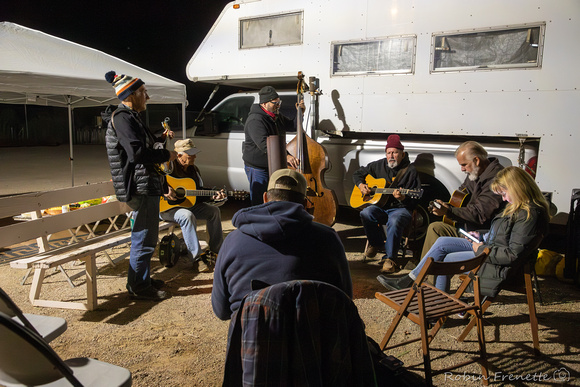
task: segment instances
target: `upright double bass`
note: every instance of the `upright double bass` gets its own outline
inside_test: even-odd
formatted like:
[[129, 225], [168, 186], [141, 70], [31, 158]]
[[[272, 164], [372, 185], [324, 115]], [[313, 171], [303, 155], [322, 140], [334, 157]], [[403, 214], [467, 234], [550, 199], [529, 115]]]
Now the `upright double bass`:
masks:
[[300, 71], [298, 75], [297, 98], [297, 136], [287, 144], [287, 151], [299, 160], [299, 165], [297, 171], [306, 177], [307, 185], [307, 202], [306, 210], [313, 215], [315, 221], [330, 226], [334, 224], [336, 216], [338, 205], [335, 193], [326, 187], [323, 175], [329, 166], [328, 156], [324, 147], [306, 134], [302, 125], [302, 120], [303, 114], [300, 104], [305, 89], [304, 76]]

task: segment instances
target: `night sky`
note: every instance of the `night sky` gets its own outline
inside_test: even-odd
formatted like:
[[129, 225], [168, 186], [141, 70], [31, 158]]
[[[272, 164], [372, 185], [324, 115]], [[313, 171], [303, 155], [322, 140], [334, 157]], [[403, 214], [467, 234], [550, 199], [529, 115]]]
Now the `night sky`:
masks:
[[[88, 0], [73, 1], [67, 0], [20, 0], [16, 1], [4, 1], [0, 9], [0, 21], [8, 21], [96, 49], [168, 78], [186, 84], [189, 103], [188, 110], [200, 110], [213, 89], [211, 85], [195, 84], [187, 79], [185, 72], [186, 65], [222, 10], [229, 0], [157, 0], [102, 1]], [[217, 94], [214, 103], [220, 100]]]

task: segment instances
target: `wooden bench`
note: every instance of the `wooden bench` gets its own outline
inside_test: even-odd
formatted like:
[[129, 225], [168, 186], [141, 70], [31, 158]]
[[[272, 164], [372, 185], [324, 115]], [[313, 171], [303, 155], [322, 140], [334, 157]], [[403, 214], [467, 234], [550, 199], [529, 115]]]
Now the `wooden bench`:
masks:
[[[30, 292], [30, 301], [34, 306], [55, 307], [92, 310], [97, 306], [96, 267], [96, 254], [116, 246], [130, 242], [130, 227], [129, 222], [131, 210], [124, 202], [112, 201], [68, 212], [45, 216], [43, 210], [97, 198], [107, 197], [115, 193], [111, 182], [106, 182], [64, 189], [4, 197], [0, 198], [0, 219], [33, 212], [32, 219], [0, 227], [0, 247], [12, 246], [35, 239], [39, 247], [39, 252], [33, 256], [11, 262], [11, 268], [27, 269], [27, 273], [24, 277], [23, 283], [33, 269], [34, 275]], [[40, 298], [43, 281], [48, 269], [59, 269], [66, 277], [69, 284], [74, 287], [72, 280], [85, 274], [87, 293], [87, 303], [46, 300]], [[71, 234], [68, 246], [53, 249], [48, 242], [51, 235], [66, 230]], [[79, 260], [85, 263], [85, 270], [72, 276], [68, 276], [63, 264]], [[96, 235], [97, 227], [103, 220], [110, 223], [103, 235]], [[160, 222], [160, 229], [172, 229], [175, 224], [167, 222]], [[82, 229], [88, 232], [85, 240], [78, 238]], [[109, 255], [105, 254], [113, 266], [117, 262], [111, 259]]]

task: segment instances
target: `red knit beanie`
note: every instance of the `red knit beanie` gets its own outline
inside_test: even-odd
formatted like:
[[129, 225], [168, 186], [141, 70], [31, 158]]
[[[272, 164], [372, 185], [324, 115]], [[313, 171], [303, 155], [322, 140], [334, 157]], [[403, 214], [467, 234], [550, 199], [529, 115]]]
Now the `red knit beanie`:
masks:
[[388, 148], [394, 148], [402, 150], [404, 150], [404, 147], [400, 141], [400, 139], [399, 135], [393, 134], [389, 136], [387, 140], [387, 144], [385, 148], [385, 152]]

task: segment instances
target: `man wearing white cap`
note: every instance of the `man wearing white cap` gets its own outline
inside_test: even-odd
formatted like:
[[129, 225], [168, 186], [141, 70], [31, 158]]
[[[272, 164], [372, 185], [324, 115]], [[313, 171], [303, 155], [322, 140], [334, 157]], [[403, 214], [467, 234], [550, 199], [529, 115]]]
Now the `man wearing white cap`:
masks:
[[[226, 201], [226, 193], [222, 190], [212, 197], [206, 196], [195, 196], [195, 203], [192, 207], [180, 205], [179, 194], [174, 190], [178, 187], [172, 187], [172, 181], [178, 182], [182, 181], [169, 179], [169, 193], [164, 196], [169, 203], [177, 202], [176, 206], [160, 213], [160, 217], [165, 220], [179, 223], [188, 252], [188, 256], [195, 262], [202, 260], [207, 267], [200, 266], [200, 271], [208, 270], [207, 265], [214, 262], [223, 241], [220, 209], [217, 207]], [[178, 154], [177, 159], [169, 165], [170, 176], [179, 179], [184, 179], [184, 185], [193, 183], [196, 190], [204, 190], [203, 183], [199, 169], [195, 164], [196, 155], [200, 152], [191, 139], [175, 141], [174, 149]], [[196, 230], [197, 219], [206, 220], [209, 239], [209, 249], [202, 253]]]

